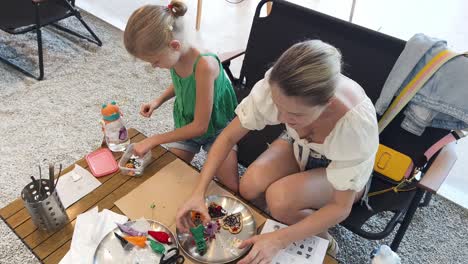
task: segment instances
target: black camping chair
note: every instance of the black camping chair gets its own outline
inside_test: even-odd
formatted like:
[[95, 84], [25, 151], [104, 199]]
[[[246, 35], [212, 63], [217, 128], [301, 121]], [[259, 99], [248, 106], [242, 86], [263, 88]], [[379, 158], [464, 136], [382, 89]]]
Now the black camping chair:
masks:
[[[361, 85], [374, 103], [379, 96], [384, 83], [395, 62], [405, 46], [404, 41], [347, 22], [282, 0], [262, 0], [256, 10], [239, 78], [233, 80], [239, 100], [245, 97], [256, 82], [263, 78], [266, 71], [281, 54], [294, 43], [309, 39], [320, 39], [337, 47], [342, 52], [344, 60], [344, 74], [356, 81]], [[341, 224], [351, 231], [365, 238], [375, 240], [385, 238], [400, 224], [391, 247], [396, 251], [407, 229], [418, 206], [428, 204], [431, 195], [427, 195], [425, 203], [419, 204], [426, 191], [418, 185], [412, 191], [396, 193], [391, 192], [371, 197], [369, 202], [374, 211], [369, 211], [365, 205], [355, 204], [350, 216]], [[416, 165], [423, 167], [423, 180], [436, 182], [440, 185], [454, 161], [454, 148], [445, 148], [434, 163], [435, 157], [426, 164], [422, 153], [450, 131], [432, 128], [427, 129], [422, 136], [414, 136], [399, 127], [404, 114], [400, 114], [386, 129], [380, 136], [380, 142], [411, 157]], [[238, 158], [240, 163], [247, 166], [252, 162], [266, 149], [267, 145], [279, 136], [284, 127], [280, 125], [268, 127], [261, 131], [251, 131], [239, 143]], [[373, 232], [366, 231], [362, 228], [370, 217], [385, 211], [395, 213], [381, 231]], [[393, 186], [388, 182], [375, 174], [370, 191], [380, 190]], [[266, 17], [260, 17], [260, 10], [266, 2], [273, 2], [271, 13]], [[230, 59], [237, 56], [232, 54], [223, 63], [229, 76], [233, 75], [229, 69]], [[437, 169], [430, 169], [433, 163], [437, 165]], [[436, 191], [437, 185], [431, 190]]]
[[[100, 40], [87, 24], [83, 20], [79, 11], [74, 4], [74, 0], [5, 0], [0, 3], [0, 29], [8, 33], [15, 35], [35, 31], [37, 36], [38, 54], [39, 72], [38, 76], [19, 66], [12, 61], [6, 58], [0, 57], [1, 60], [11, 66], [25, 74], [38, 80], [43, 80], [44, 74], [41, 28], [50, 25], [54, 26], [57, 29], [87, 40], [100, 46], [103, 44]], [[72, 16], [76, 17], [86, 29], [93, 38], [85, 36], [57, 24], [56, 22]]]

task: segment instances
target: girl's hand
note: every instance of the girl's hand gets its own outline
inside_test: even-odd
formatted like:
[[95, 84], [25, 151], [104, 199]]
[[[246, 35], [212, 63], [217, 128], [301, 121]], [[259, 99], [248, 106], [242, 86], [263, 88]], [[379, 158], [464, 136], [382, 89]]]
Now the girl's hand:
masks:
[[238, 264], [268, 264], [272, 262], [273, 258], [279, 251], [285, 247], [285, 246], [276, 231], [271, 233], [263, 234], [254, 236], [251, 238], [243, 241], [239, 247], [241, 249], [249, 246], [253, 244], [253, 246], [248, 255], [238, 262]]
[[203, 222], [207, 223], [211, 220], [205, 203], [204, 194], [193, 194], [179, 209], [176, 216], [176, 225], [178, 229], [182, 232], [188, 232], [190, 227], [193, 227], [191, 216], [191, 212], [194, 211], [198, 212], [201, 214]]
[[147, 139], [141, 141], [137, 143], [134, 143], [133, 146], [133, 154], [139, 157], [144, 157], [145, 154], [149, 151], [150, 151], [151, 147], [147, 141]]
[[155, 100], [149, 103], [142, 104], [140, 109], [140, 113], [143, 117], [147, 117], [147, 118], [151, 117], [152, 114], [154, 110], [156, 110], [162, 104], [158, 101], [160, 100]]

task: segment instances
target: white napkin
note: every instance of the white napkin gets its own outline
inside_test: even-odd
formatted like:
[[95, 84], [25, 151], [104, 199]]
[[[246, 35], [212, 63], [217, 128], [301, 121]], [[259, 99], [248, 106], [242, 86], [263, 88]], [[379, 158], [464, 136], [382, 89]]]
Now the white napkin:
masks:
[[67, 208], [88, 194], [101, 185], [100, 181], [95, 178], [90, 172], [80, 166], [76, 164], [73, 170], [61, 176], [59, 181], [57, 183], [56, 189], [62, 203], [65, 208]]
[[112, 230], [116, 227], [116, 223], [120, 224], [125, 223], [128, 219], [126, 216], [115, 213], [106, 209], [98, 213], [98, 208], [94, 207], [88, 211], [77, 216], [70, 249], [69, 251], [60, 262], [60, 264], [92, 264], [95, 251], [101, 240]]

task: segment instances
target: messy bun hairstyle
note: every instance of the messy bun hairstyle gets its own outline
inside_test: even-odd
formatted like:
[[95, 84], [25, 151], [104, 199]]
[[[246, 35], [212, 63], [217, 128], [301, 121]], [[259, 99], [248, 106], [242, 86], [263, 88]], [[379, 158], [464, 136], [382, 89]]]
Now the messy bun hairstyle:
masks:
[[168, 6], [168, 10], [173, 16], [177, 18], [178, 17], [184, 16], [187, 11], [187, 7], [185, 3], [182, 2], [177, 0], [173, 0]]
[[143, 6], [133, 12], [128, 21], [124, 33], [124, 43], [125, 47], [129, 53], [136, 57], [154, 54], [159, 52], [168, 46], [169, 43], [176, 35], [178, 40], [183, 40], [184, 23], [182, 17], [187, 13], [187, 5], [183, 2], [179, 0], [172, 0], [168, 6], [150, 5]]

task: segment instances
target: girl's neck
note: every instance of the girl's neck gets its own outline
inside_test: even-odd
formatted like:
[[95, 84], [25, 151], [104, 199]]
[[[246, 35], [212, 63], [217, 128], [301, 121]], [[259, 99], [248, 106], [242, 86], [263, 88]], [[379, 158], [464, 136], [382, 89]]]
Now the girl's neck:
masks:
[[200, 52], [195, 48], [191, 46], [188, 46], [188, 47], [181, 51], [181, 55], [178, 61], [174, 67], [175, 68], [183, 68], [189, 65], [191, 66], [194, 62], [195, 60], [198, 56]]

